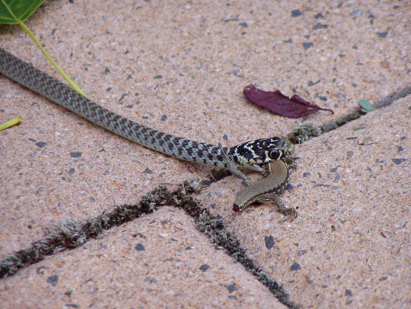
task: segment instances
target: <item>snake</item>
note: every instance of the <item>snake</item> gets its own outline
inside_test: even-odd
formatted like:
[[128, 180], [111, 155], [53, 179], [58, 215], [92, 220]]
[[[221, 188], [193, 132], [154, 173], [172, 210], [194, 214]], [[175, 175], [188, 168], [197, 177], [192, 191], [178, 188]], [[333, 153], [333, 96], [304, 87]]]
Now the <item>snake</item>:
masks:
[[179, 159], [228, 169], [241, 178], [242, 173], [236, 168], [254, 170], [262, 172], [262, 166], [270, 162], [280, 160], [284, 157], [294, 152], [294, 146], [287, 138], [278, 136], [250, 141], [231, 147], [224, 147], [195, 141], [158, 131], [117, 114], [99, 105], [58, 80], [0, 48], [0, 72], [9, 78], [97, 125], [148, 148], [171, 156]]

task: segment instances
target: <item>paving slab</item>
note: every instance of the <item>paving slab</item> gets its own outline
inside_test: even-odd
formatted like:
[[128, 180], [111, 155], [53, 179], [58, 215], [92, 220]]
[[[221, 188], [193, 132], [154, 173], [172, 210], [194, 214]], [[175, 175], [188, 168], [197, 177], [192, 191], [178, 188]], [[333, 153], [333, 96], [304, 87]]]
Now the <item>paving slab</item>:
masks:
[[[253, 139], [286, 134], [307, 119], [321, 125], [356, 110], [360, 98], [374, 103], [397, 90], [411, 86], [409, 19], [411, 8], [409, 3], [305, 1], [284, 2], [260, 1], [256, 3], [123, 1], [116, 3], [109, 1], [51, 1], [42, 5], [27, 23], [51, 55], [93, 100], [112, 111], [162, 131], [195, 140], [231, 146]], [[280, 215], [270, 206], [251, 207], [239, 215], [232, 213], [232, 202], [242, 186], [236, 178], [229, 177], [212, 185], [197, 196], [202, 207], [217, 215], [236, 234], [247, 253], [273, 280], [283, 285], [291, 300], [304, 307], [326, 307], [347, 304], [356, 307], [408, 307], [410, 301], [405, 290], [409, 283], [409, 228], [410, 184], [409, 99], [405, 98], [298, 147], [298, 166], [291, 179], [293, 189], [282, 194], [284, 202], [297, 208], [300, 216], [292, 223], [279, 223]], [[143, 195], [162, 183], [176, 183], [208, 175], [212, 168], [179, 161], [136, 145], [94, 125], [0, 75], [0, 123], [21, 115], [23, 124], [0, 133], [0, 260], [44, 237], [47, 229], [66, 219], [81, 221], [112, 210], [115, 205], [137, 203]], [[187, 215], [168, 207], [124, 225], [73, 250], [59, 253], [20, 271], [15, 276], [0, 281], [2, 298], [8, 307], [51, 307], [72, 304], [79, 306], [127, 306], [135, 299], [135, 307], [187, 306], [204, 307], [282, 307], [267, 289], [222, 250], [215, 250], [209, 239], [197, 231]], [[319, 112], [303, 120], [282, 118], [250, 104], [242, 95], [243, 87], [252, 83], [265, 90], [280, 90], [287, 95], [296, 94], [336, 113]], [[16, 26], [1, 26], [0, 47], [60, 79], [25, 33]], [[151, 246], [145, 243], [144, 255], [135, 265], [128, 255], [135, 252], [136, 238], [131, 235], [141, 230], [150, 231]], [[208, 248], [196, 256], [183, 255], [189, 237], [200, 239], [196, 248]], [[149, 276], [145, 260], [153, 259], [159, 281], [143, 281]], [[163, 227], [178, 234], [169, 245], [169, 238], [156, 235]], [[215, 260], [212, 279], [198, 267]], [[180, 272], [169, 265], [177, 252], [182, 255]], [[46, 280], [54, 275], [60, 278], [56, 286]], [[238, 290], [230, 293], [225, 286], [235, 283]], [[188, 227], [182, 232], [175, 216]], [[110, 261], [102, 264], [100, 254], [106, 254]], [[183, 291], [195, 296], [195, 302], [186, 297]], [[161, 221], [174, 222], [174, 227], [163, 225]], [[135, 270], [135, 279], [130, 277], [130, 268]], [[107, 252], [100, 253], [100, 246], [107, 248]]]
[[128, 308], [139, 307], [195, 307], [201, 304], [213, 307], [243, 307], [256, 306], [262, 308], [285, 308], [264, 286], [230, 257], [210, 243], [208, 237], [195, 229], [193, 219], [183, 212], [174, 208], [165, 207], [155, 213], [125, 225], [108, 231], [96, 239], [89, 242], [77, 250], [65, 251], [28, 268], [1, 283], [2, 308], [55, 308], [124, 307]]
[[411, 133], [409, 129], [411, 122], [411, 98], [407, 96], [388, 107], [371, 113], [338, 129], [307, 142], [297, 148], [298, 167], [291, 175], [292, 190], [286, 191], [281, 197], [286, 206], [297, 208], [299, 215], [292, 223], [281, 223], [282, 216], [271, 206], [266, 205], [250, 207], [241, 214], [232, 213], [232, 202], [242, 185], [226, 186], [214, 184], [202, 192], [200, 198], [214, 215], [219, 215], [240, 239], [247, 252], [271, 277], [284, 286], [291, 299], [304, 307], [324, 308], [351, 305], [355, 307], [394, 308], [407, 308], [411, 303], [409, 292], [410, 280], [410, 244], [411, 230], [409, 224], [411, 213]]

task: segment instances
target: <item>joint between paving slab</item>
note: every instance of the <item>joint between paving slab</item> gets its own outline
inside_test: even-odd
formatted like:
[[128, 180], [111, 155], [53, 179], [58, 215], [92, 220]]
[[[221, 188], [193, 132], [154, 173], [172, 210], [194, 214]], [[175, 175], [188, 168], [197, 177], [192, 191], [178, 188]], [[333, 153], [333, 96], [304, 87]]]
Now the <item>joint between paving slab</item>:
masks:
[[[307, 122], [303, 123], [295, 128], [291, 133], [290, 140], [294, 143], [300, 144], [310, 139], [331, 131], [336, 129], [342, 126], [367, 114], [368, 113], [361, 110], [363, 109], [359, 108], [353, 112], [324, 124], [319, 126], [312, 122]], [[376, 109], [389, 106], [394, 103], [394, 102], [411, 94], [411, 86], [402, 89], [396, 92], [390, 94], [384, 98], [378, 101], [374, 105], [370, 105]]]

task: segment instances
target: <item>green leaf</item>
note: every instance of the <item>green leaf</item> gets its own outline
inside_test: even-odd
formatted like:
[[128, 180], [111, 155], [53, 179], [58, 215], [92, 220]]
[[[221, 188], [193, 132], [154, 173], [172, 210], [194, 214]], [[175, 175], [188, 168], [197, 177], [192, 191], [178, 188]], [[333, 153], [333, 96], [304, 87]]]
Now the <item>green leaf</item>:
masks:
[[359, 103], [362, 108], [361, 110], [364, 112], [370, 112], [378, 109], [374, 107], [373, 107], [368, 100], [362, 99], [361, 100], [360, 98]]
[[9, 24], [19, 24], [33, 40], [46, 57], [59, 72], [74, 89], [81, 94], [86, 97], [87, 97], [82, 91], [66, 74], [54, 61], [48, 54], [35, 36], [30, 30], [23, 22], [45, 1], [43, 0], [0, 0], [0, 23]]
[[25, 21], [45, 0], [0, 0], [0, 23], [7, 24], [14, 24]]

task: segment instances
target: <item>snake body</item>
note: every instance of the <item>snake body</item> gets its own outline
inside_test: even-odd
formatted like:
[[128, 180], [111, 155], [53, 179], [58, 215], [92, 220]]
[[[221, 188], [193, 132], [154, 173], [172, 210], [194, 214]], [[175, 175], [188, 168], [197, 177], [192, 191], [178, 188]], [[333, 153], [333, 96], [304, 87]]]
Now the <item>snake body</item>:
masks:
[[83, 96], [65, 84], [0, 48], [0, 72], [11, 79], [75, 113], [108, 130], [144, 146], [180, 159], [215, 166], [221, 168], [229, 168], [230, 163], [234, 163], [236, 167], [242, 167], [262, 171], [261, 166], [271, 161], [278, 160], [294, 151], [294, 147], [287, 139], [276, 137], [251, 141], [232, 147], [223, 147], [194, 141], [161, 132], [138, 123], [112, 112]]

